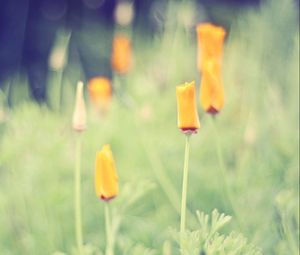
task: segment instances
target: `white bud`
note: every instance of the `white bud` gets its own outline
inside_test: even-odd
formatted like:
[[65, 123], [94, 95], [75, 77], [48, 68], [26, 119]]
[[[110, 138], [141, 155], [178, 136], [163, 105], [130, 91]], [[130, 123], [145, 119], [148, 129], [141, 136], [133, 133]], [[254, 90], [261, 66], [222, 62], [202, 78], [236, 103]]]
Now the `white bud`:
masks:
[[76, 93], [75, 106], [73, 116], [72, 126], [74, 130], [80, 132], [85, 130], [86, 128], [86, 112], [84, 99], [83, 92], [83, 82], [81, 81], [79, 81], [77, 85]]

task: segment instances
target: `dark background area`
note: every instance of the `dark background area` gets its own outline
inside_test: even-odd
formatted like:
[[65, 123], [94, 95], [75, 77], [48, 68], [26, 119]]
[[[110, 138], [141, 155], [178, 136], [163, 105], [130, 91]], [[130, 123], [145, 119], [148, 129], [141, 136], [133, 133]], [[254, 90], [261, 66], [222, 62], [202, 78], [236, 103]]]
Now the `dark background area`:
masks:
[[[31, 95], [37, 102], [43, 102], [47, 100], [47, 92], [46, 85], [48, 69], [48, 59], [58, 30], [63, 28], [72, 32], [70, 46], [70, 55], [71, 59], [75, 49], [87, 80], [98, 75], [103, 75], [110, 78], [112, 74], [110, 66], [110, 59], [106, 51], [111, 49], [111, 43], [115, 25], [114, 18], [114, 11], [117, 4], [123, 1], [110, 0], [11, 0], [0, 2], [0, 87], [17, 73], [26, 73], [29, 82]], [[140, 32], [144, 36], [151, 36], [162, 31], [166, 9], [168, 1], [137, 0], [132, 2], [134, 11], [133, 29]], [[260, 0], [242, 0], [206, 1], [197, 1], [200, 15], [199, 21], [203, 21], [203, 13], [205, 13], [205, 21], [210, 21], [228, 27], [239, 11], [245, 8], [258, 8]], [[98, 28], [104, 28], [106, 36], [101, 36], [94, 44], [98, 44], [99, 50], [105, 44], [105, 52], [97, 54], [89, 49], [90, 40], [85, 38], [85, 31], [90, 30], [91, 33], [97, 33]]]

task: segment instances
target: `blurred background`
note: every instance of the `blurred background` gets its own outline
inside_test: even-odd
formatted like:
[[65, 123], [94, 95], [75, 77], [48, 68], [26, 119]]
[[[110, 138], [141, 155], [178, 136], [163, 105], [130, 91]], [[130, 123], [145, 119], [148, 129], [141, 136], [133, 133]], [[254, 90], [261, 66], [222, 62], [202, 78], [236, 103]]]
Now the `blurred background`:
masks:
[[[81, 0], [29, 0], [21, 1], [1, 1], [1, 17], [0, 36], [1, 42], [0, 61], [0, 83], [2, 88], [7, 83], [12, 87], [18, 86], [19, 82], [14, 82], [17, 76], [27, 80], [30, 88], [29, 95], [38, 102], [47, 102], [48, 84], [47, 80], [50, 71], [59, 65], [59, 58], [66, 58], [67, 68], [72, 69], [72, 64], [77, 63], [82, 69], [82, 74], [87, 80], [100, 74], [111, 78], [112, 74], [110, 62], [112, 40], [114, 32], [121, 30], [132, 33], [134, 40], [141, 37], [145, 40], [150, 40], [166, 31], [168, 1]], [[182, 4], [179, 0], [171, 4], [184, 5], [185, 11], [179, 15], [188, 33], [195, 33], [195, 25], [200, 22], [210, 21], [229, 28], [241, 11], [248, 8], [259, 8], [259, 0], [229, 0], [225, 1], [194, 1]], [[59, 51], [55, 49], [58, 43], [66, 43], [65, 48]], [[11, 104], [11, 95], [9, 94], [8, 103]]]
[[[201, 107], [197, 96], [201, 128], [191, 140], [190, 179], [188, 197], [189, 218], [188, 228], [197, 229], [194, 212], [199, 209], [209, 214], [215, 208], [233, 217], [233, 222], [224, 230], [226, 234], [232, 230], [242, 233], [248, 240], [260, 248], [264, 254], [296, 254], [299, 250], [299, 0], [192, 0], [188, 1], [146, 0], [127, 1], [120, 0], [1, 0], [0, 5], [0, 240], [0, 254], [71, 254], [75, 243], [73, 224], [73, 175], [75, 134], [71, 126], [77, 80], [81, 80], [88, 85], [95, 78], [106, 78], [113, 88], [110, 103], [99, 113], [93, 104], [89, 90], [85, 89], [88, 118], [88, 130], [82, 134], [83, 145], [82, 154], [82, 191], [84, 238], [86, 244], [90, 245], [90, 254], [101, 254], [105, 247], [103, 205], [95, 196], [93, 182], [95, 153], [106, 143], [111, 144], [118, 170], [120, 183], [120, 198], [116, 199], [115, 208], [127, 202], [133, 193], [141, 193], [142, 198], [131, 206], [124, 214], [115, 254], [161, 254], [167, 239], [173, 247], [172, 254], [179, 254], [170, 234], [170, 228], [178, 228], [182, 170], [184, 151], [184, 138], [177, 128], [175, 86], [195, 79], [198, 94], [201, 76], [196, 67], [197, 45], [196, 24], [209, 21], [226, 29], [223, 69], [225, 92], [225, 108], [217, 115], [216, 122], [234, 208], [227, 201], [222, 188], [222, 179], [218, 170], [214, 131], [211, 119]], [[119, 45], [126, 48], [131, 63], [113, 60]], [[133, 252], [137, 244], [143, 251]]]

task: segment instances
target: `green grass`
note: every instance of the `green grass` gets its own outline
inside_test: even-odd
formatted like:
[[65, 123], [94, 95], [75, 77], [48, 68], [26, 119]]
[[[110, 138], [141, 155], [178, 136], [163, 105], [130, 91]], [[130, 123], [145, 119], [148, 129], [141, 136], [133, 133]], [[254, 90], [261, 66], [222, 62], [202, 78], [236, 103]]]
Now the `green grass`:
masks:
[[[263, 254], [297, 254], [299, 247], [299, 40], [297, 15], [290, 1], [269, 1], [261, 9], [242, 13], [232, 25], [226, 44], [223, 69], [226, 97], [225, 109], [217, 116], [217, 124], [226, 172], [236, 213], [232, 209], [223, 193], [223, 180], [220, 175], [215, 140], [215, 134], [210, 119], [199, 106], [201, 126], [199, 133], [191, 138], [190, 165], [187, 226], [192, 232], [204, 227], [197, 222], [196, 209], [211, 214], [214, 208], [223, 213], [233, 216], [231, 223], [219, 232], [226, 234], [234, 231], [242, 234], [253, 244], [261, 249]], [[162, 35], [158, 35], [150, 42], [138, 34], [134, 36], [135, 56], [135, 68], [127, 77], [123, 97], [115, 97], [111, 110], [106, 118], [98, 118], [88, 104], [88, 128], [82, 138], [82, 193], [84, 241], [91, 254], [101, 254], [105, 247], [104, 206], [94, 193], [94, 168], [96, 152], [106, 143], [110, 143], [116, 162], [120, 183], [120, 196], [113, 201], [114, 215], [122, 218], [115, 254], [161, 254], [168, 255], [168, 245], [172, 250], [170, 254], [180, 254], [174, 236], [179, 228], [179, 215], [184, 149], [184, 137], [177, 128], [175, 86], [186, 81], [196, 80], [199, 90], [199, 76], [196, 71], [196, 41], [194, 33], [190, 32], [175, 19]], [[3, 255], [36, 254], [53, 254], [56, 250], [70, 255], [75, 247], [73, 200], [73, 178], [75, 135], [71, 128], [71, 124], [75, 87], [70, 76], [64, 80], [63, 108], [60, 112], [41, 107], [27, 100], [20, 100], [24, 86], [14, 90], [14, 108], [10, 109], [0, 105], [0, 251]], [[50, 94], [50, 102], [57, 102], [57, 93]], [[76, 65], [72, 71], [80, 76], [81, 70]], [[58, 86], [52, 79], [52, 86]], [[128, 107], [128, 100], [134, 102]], [[172, 5], [176, 9], [181, 7]]]

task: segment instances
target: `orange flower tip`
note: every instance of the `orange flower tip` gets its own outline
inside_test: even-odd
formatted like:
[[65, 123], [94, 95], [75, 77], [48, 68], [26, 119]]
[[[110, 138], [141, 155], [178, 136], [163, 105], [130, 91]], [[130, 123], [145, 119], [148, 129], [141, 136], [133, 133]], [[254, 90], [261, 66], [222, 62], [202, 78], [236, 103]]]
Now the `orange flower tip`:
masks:
[[100, 199], [106, 202], [109, 202], [117, 196], [108, 197], [104, 197], [106, 196], [102, 195], [101, 194]]
[[212, 106], [211, 106], [205, 111], [208, 113], [212, 115], [215, 115], [219, 113], [219, 110], [218, 110]]
[[225, 36], [226, 32], [224, 28], [220, 26], [215, 25], [211, 23], [199, 23], [196, 28], [196, 29], [198, 33], [204, 32], [202, 33], [212, 33], [212, 32], [216, 34], [216, 35]]

